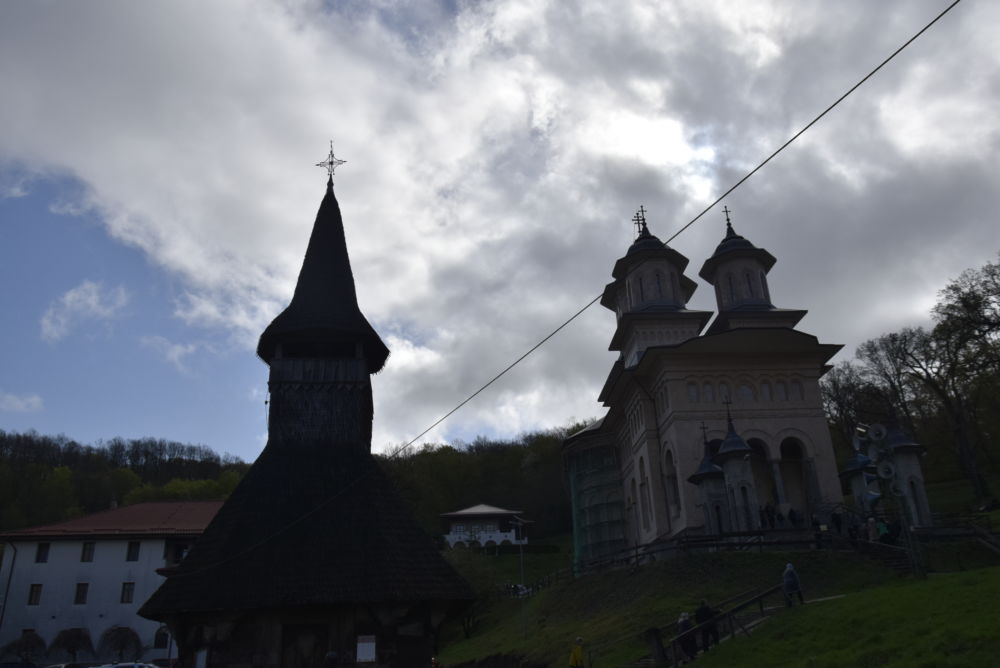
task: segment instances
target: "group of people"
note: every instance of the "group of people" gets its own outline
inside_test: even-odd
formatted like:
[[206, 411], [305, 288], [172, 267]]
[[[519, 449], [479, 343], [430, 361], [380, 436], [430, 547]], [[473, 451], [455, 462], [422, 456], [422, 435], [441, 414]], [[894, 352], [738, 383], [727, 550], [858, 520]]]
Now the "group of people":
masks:
[[707, 601], [703, 599], [695, 611], [693, 620], [688, 612], [682, 612], [677, 622], [678, 646], [684, 658], [689, 661], [694, 660], [699, 651], [696, 633], [692, 631], [696, 626], [700, 628], [701, 644], [701, 651], [707, 652], [713, 643], [717, 646], [719, 642], [719, 635], [717, 621], [720, 611], [709, 606]]
[[[786, 516], [778, 509], [769, 502], [764, 506], [759, 506], [759, 513], [760, 525], [762, 529], [767, 528], [773, 529], [778, 528], [784, 528], [786, 520]], [[790, 528], [799, 528], [802, 524], [802, 518], [800, 514], [796, 512], [794, 508], [789, 508], [787, 518]]]

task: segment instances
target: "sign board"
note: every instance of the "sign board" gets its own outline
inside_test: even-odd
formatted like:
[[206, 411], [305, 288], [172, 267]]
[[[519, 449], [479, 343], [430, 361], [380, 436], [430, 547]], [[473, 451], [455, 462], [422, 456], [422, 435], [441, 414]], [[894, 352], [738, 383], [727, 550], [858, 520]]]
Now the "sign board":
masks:
[[376, 663], [376, 637], [373, 635], [363, 635], [357, 637], [356, 661], [359, 663]]

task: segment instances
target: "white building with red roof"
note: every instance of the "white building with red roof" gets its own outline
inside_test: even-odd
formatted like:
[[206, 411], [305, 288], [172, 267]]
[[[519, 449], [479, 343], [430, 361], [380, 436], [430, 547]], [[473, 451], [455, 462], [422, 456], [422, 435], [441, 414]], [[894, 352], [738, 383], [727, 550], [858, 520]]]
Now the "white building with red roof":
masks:
[[[136, 615], [138, 609], [163, 581], [163, 573], [177, 565], [194, 539], [199, 536], [223, 504], [218, 501], [194, 501], [186, 502], [151, 502], [122, 507], [54, 524], [0, 533], [3, 550], [0, 560], [0, 648], [26, 635], [37, 635], [47, 644], [46, 659], [50, 662], [70, 658], [53, 641], [62, 633], [81, 637], [79, 629], [85, 631], [97, 660], [151, 660], [168, 658], [172, 644], [164, 626]], [[91, 652], [83, 650], [77, 660], [89, 659]], [[121, 648], [134, 645], [121, 657]]]

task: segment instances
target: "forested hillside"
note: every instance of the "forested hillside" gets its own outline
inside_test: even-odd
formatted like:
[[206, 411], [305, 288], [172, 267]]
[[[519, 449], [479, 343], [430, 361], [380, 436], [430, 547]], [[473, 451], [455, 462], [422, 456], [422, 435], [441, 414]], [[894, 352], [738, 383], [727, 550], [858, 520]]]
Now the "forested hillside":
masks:
[[[58, 521], [83, 514], [143, 501], [177, 499], [225, 499], [250, 465], [235, 457], [219, 455], [206, 446], [184, 444], [158, 439], [115, 439], [88, 446], [62, 436], [45, 436], [34, 432], [10, 433], [0, 430], [0, 531]], [[393, 457], [378, 457], [416, 513], [420, 522], [431, 535], [441, 534], [439, 514], [482, 503], [524, 511], [527, 518], [534, 521], [528, 530], [531, 537], [570, 532], [570, 506], [565, 486], [559, 447], [571, 428], [530, 433], [513, 440], [489, 440], [481, 438], [470, 444], [428, 446]]]
[[95, 446], [82, 444], [62, 436], [45, 436], [35, 432], [11, 433], [0, 430], [0, 530], [4, 530], [54, 522], [120, 505], [142, 501], [168, 499], [223, 499], [238, 483], [248, 464], [232, 456], [221, 457], [205, 445], [190, 445], [153, 438], [129, 439], [115, 438]]
[[382, 462], [402, 493], [411, 503], [422, 526], [433, 535], [441, 534], [442, 527], [439, 515], [482, 503], [524, 512], [524, 517], [534, 522], [528, 528], [529, 539], [571, 532], [571, 509], [560, 450], [563, 438], [584, 425], [572, 425], [565, 428], [527, 433], [513, 440], [492, 440], [480, 438], [470, 444], [427, 446], [415, 451], [405, 451], [394, 458], [382, 457]]

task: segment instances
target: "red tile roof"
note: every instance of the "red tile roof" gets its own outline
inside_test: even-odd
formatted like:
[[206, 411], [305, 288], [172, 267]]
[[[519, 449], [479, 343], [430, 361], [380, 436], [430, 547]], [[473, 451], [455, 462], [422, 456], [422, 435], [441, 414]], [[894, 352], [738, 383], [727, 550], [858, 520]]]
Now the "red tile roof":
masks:
[[66, 538], [91, 536], [152, 535], [162, 536], [175, 535], [198, 535], [203, 531], [222, 505], [222, 501], [188, 501], [184, 502], [150, 502], [121, 507], [53, 524], [10, 531], [0, 535], [0, 540], [7, 540], [47, 538]]

